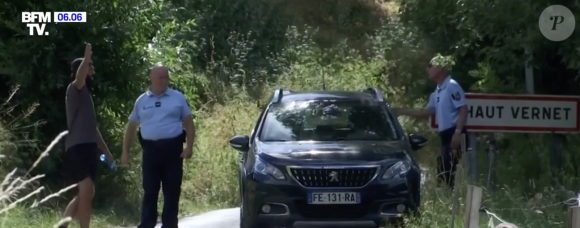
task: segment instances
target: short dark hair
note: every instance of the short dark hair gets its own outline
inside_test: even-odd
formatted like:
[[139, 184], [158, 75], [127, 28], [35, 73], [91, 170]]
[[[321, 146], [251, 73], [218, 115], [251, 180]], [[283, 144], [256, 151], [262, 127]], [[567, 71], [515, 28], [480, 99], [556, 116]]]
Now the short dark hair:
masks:
[[85, 58], [77, 58], [73, 60], [70, 65], [71, 65], [71, 73], [73, 80], [76, 76], [76, 74], [81, 64], [84, 59]]

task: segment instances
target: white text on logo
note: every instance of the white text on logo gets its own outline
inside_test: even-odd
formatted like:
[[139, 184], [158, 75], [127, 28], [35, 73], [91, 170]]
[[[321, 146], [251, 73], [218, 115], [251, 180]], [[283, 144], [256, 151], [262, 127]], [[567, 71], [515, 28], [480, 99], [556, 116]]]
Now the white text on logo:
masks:
[[27, 23], [26, 26], [28, 27], [29, 31], [29, 35], [32, 36], [36, 35], [39, 36], [45, 36], [49, 35], [49, 31], [45, 31], [46, 29], [46, 23], [50, 23], [52, 19], [51, 14], [51, 12], [22, 12], [22, 23]]

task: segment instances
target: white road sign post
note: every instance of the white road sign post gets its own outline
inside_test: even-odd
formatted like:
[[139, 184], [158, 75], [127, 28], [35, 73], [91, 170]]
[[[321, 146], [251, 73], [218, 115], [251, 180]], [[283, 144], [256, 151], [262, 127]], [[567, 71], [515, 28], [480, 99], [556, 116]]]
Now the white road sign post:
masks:
[[[480, 94], [468, 93], [466, 96], [469, 110], [467, 124], [467, 129], [472, 132], [508, 132], [531, 133], [580, 133], [580, 123], [578, 110], [580, 109], [580, 97], [568, 96], [534, 95], [489, 94]], [[437, 124], [435, 118], [431, 117], [431, 127], [437, 129]]]

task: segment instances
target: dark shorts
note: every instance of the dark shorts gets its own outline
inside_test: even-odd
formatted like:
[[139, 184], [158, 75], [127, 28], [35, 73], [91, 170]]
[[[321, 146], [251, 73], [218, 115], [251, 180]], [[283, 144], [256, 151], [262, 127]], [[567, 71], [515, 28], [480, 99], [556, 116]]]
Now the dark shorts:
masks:
[[91, 178], [94, 182], [96, 179], [97, 170], [99, 159], [100, 151], [96, 143], [87, 143], [73, 146], [66, 151], [64, 162], [65, 169], [65, 173], [67, 180], [67, 184], [71, 185], [78, 183], [86, 178]]

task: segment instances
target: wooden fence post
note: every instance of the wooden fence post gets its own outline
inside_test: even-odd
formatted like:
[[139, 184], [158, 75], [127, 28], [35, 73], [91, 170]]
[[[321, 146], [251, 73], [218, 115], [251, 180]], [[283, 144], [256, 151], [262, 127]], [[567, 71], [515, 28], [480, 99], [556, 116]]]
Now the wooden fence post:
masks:
[[460, 188], [462, 183], [463, 183], [462, 179], [464, 170], [462, 165], [458, 164], [456, 168], [454, 180], [454, 186], [452, 192], [452, 214], [450, 228], [454, 228], [455, 226], [455, 220], [457, 212], [457, 208], [459, 207], [459, 188]]
[[575, 206], [568, 208], [568, 217], [567, 228], [580, 228], [580, 206]]
[[480, 212], [482, 197], [483, 192], [481, 187], [470, 185], [468, 185], [467, 188], [466, 204], [465, 211], [465, 228], [479, 228], [480, 218]]

